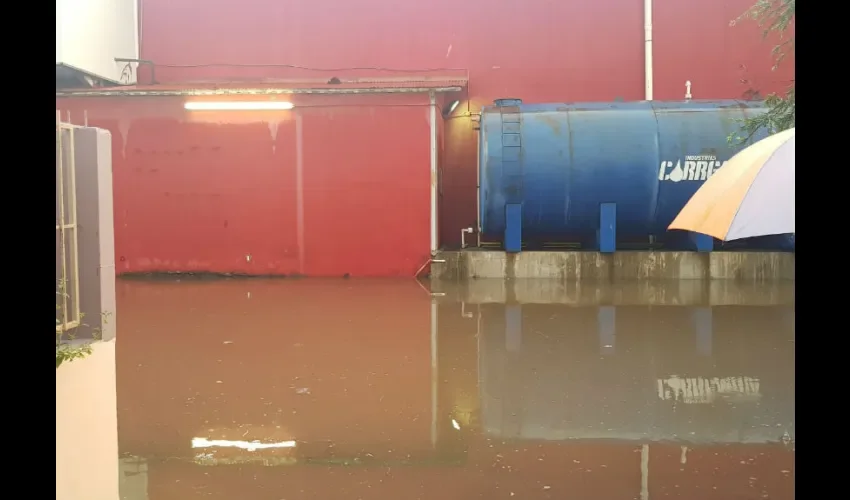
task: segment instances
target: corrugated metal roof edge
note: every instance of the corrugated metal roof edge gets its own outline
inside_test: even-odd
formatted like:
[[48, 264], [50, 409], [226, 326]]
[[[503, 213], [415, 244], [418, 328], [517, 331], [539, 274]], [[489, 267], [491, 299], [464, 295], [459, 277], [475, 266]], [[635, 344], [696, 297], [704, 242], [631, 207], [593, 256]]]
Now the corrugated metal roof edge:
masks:
[[95, 89], [70, 89], [56, 91], [56, 97], [121, 97], [180, 96], [252, 96], [306, 94], [373, 94], [447, 92], [461, 91], [469, 83], [464, 79], [454, 79], [450, 80], [406, 81], [362, 81], [318, 84], [310, 82], [284, 82], [251, 86], [216, 85], [210, 84], [189, 86], [185, 85], [179, 86], [160, 85], [144, 86], [126, 86]]

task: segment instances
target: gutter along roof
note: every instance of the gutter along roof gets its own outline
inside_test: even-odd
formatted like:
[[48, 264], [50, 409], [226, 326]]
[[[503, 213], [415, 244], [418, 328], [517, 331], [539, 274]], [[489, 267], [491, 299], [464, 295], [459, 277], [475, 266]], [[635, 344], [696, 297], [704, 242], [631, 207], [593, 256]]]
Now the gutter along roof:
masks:
[[221, 84], [147, 85], [122, 86], [93, 89], [69, 89], [56, 91], [56, 97], [140, 97], [163, 96], [256, 96], [310, 94], [339, 95], [348, 94], [384, 94], [444, 92], [455, 92], [463, 90], [469, 81], [460, 78], [444, 79], [421, 79], [415, 80], [369, 80], [343, 81], [336, 83], [309, 81], [292, 81], [262, 84], [248, 87], [243, 85]]

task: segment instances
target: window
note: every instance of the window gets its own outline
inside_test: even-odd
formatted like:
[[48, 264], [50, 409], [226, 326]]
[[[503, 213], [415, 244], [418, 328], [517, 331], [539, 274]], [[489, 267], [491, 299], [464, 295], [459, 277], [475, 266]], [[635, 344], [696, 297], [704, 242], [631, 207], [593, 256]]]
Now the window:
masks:
[[79, 326], [81, 319], [79, 299], [79, 281], [78, 242], [75, 179], [74, 132], [76, 126], [66, 123], [62, 123], [57, 112], [56, 133], [56, 278], [57, 282], [56, 297], [56, 326], [57, 336]]

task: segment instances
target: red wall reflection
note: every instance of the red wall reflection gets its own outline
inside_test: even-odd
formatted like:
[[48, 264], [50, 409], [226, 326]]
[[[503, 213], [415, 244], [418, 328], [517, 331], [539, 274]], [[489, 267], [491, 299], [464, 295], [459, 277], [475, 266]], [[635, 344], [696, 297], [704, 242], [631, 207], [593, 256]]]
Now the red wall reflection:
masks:
[[386, 500], [404, 498], [453, 500], [503, 498], [559, 499], [566, 498], [639, 499], [644, 483], [650, 498], [693, 500], [765, 499], [790, 500], [794, 498], [793, 453], [781, 447], [752, 445], [706, 447], [688, 451], [687, 464], [682, 464], [680, 446], [650, 444], [647, 481], [641, 477], [641, 449], [629, 443], [539, 444], [526, 443], [489, 445], [482, 441], [475, 446], [468, 464], [462, 467], [294, 467], [205, 467], [177, 462], [149, 464], [149, 500], [178, 500], [188, 498], [275, 500], [282, 498], [299, 500], [338, 499]]
[[748, 445], [705, 446], [683, 451], [680, 445], [651, 445], [649, 484], [653, 496], [672, 500], [708, 500], [753, 499], [790, 500], [794, 498], [794, 452], [777, 445], [748, 444]]
[[[249, 280], [204, 282], [163, 283], [120, 280], [118, 286], [121, 338], [118, 342], [118, 372], [119, 440], [122, 451], [139, 456], [191, 456], [190, 443], [194, 436], [234, 439], [232, 432], [252, 432], [242, 439], [271, 439], [257, 434], [276, 428], [276, 437], [307, 442], [333, 442], [344, 453], [387, 448], [388, 443], [414, 450], [430, 448], [431, 404], [429, 297], [413, 280], [398, 282], [359, 282], [355, 287], [319, 281]], [[202, 434], [227, 432], [227, 436]]]

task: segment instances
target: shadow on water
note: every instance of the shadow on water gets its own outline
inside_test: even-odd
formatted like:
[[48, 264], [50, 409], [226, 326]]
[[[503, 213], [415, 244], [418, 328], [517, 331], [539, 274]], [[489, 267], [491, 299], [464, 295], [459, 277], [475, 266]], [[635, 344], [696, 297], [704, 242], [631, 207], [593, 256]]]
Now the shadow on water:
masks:
[[758, 286], [668, 283], [569, 286], [550, 282], [480, 282], [462, 285], [433, 284], [433, 294], [415, 281], [320, 280], [118, 281], [118, 365], [119, 444], [122, 455], [122, 499], [129, 500], [242, 499], [246, 500], [315, 499], [411, 500], [522, 499], [790, 499], [794, 497], [794, 285]]

